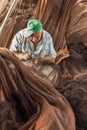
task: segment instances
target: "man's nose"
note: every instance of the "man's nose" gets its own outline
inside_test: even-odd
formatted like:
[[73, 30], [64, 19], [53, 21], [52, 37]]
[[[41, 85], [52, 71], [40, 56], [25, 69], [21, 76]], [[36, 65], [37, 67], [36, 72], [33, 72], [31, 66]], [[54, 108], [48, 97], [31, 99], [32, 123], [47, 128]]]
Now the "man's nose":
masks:
[[37, 38], [33, 37], [32, 40], [34, 42], [38, 41], [37, 40]]

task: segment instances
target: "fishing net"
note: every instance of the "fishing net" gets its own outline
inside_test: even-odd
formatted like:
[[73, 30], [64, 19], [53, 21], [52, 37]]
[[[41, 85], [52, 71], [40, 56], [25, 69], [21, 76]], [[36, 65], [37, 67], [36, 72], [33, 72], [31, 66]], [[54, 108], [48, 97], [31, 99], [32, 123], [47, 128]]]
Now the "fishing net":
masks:
[[33, 70], [28, 67], [27, 67], [16, 58], [9, 50], [4, 48], [0, 48], [0, 96], [0, 130], [29, 130], [39, 130], [43, 129], [50, 130], [56, 129], [54, 130], [75, 130], [75, 120], [73, 112], [67, 100], [53, 87], [51, 83], [41, 77], [39, 73], [35, 73]]
[[[86, 117], [87, 113], [87, 91], [86, 93], [87, 79], [87, 0], [22, 0], [18, 0], [9, 17], [6, 21], [6, 23], [3, 27], [0, 34], [0, 46], [9, 48], [9, 46], [13, 37], [15, 33], [21, 29], [26, 27], [26, 24], [29, 19], [34, 18], [40, 19], [42, 21], [44, 29], [45, 29], [52, 35], [54, 43], [54, 46], [57, 52], [56, 64], [59, 64], [61, 70], [62, 76], [61, 81], [62, 79], [62, 87], [58, 86], [57, 89], [67, 98], [73, 109], [76, 117], [77, 129], [78, 130], [86, 130], [87, 128], [87, 121]], [[3, 4], [3, 0], [1, 0], [0, 4], [4, 5], [0, 7], [0, 25], [3, 25], [4, 18], [5, 18], [10, 6], [13, 2], [13, 0], [5, 0], [5, 4]], [[26, 105], [26, 110], [29, 106]], [[20, 114], [19, 116], [19, 122], [20, 120]], [[34, 69], [34, 73], [35, 75], [35, 71]], [[42, 81], [40, 78], [40, 82]], [[48, 84], [47, 81], [46, 84]], [[32, 79], [33, 81], [33, 76]]]

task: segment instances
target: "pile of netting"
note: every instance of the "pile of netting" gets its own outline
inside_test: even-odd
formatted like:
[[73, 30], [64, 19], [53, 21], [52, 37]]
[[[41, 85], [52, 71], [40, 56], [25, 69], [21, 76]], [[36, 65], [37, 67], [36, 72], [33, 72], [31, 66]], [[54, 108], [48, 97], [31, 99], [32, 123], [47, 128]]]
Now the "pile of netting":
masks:
[[80, 55], [74, 51], [72, 51], [72, 53], [69, 58], [65, 59], [60, 65], [61, 65], [61, 70], [64, 76], [63, 80], [63, 84], [59, 89], [58, 87], [58, 91], [60, 91], [63, 95], [64, 96], [67, 98], [74, 111], [76, 119], [77, 130], [86, 130], [87, 128], [87, 64], [81, 56], [82, 55]]
[[87, 128], [87, 70], [86, 73], [83, 73], [77, 76], [75, 76], [73, 80], [67, 81], [63, 87], [62, 89], [61, 87], [61, 92], [68, 100], [73, 109], [76, 119], [76, 123], [77, 129], [75, 130], [86, 130]]
[[[54, 43], [54, 46], [57, 52], [56, 64], [59, 65], [60, 69], [59, 76], [61, 71], [62, 75], [61, 80], [61, 86], [58, 85], [57, 90], [65, 96], [68, 100], [74, 111], [76, 119], [77, 130], [86, 130], [87, 128], [87, 72], [87, 0], [18, 0], [11, 12], [9, 18], [6, 20], [4, 20], [8, 11], [14, 0], [1, 0], [0, 3], [1, 7], [0, 8], [0, 24], [3, 28], [2, 29], [0, 36], [0, 47], [6, 47], [8, 48], [10, 44], [12, 39], [16, 32], [26, 27], [26, 24], [29, 19], [34, 18], [40, 19], [43, 24], [43, 28], [45, 29], [52, 35]], [[5, 60], [10, 58], [9, 62], [11, 62], [10, 68], [8, 68], [11, 74], [11, 76], [13, 75], [14, 76], [10, 79], [14, 78], [17, 84], [17, 90], [19, 89], [18, 86], [20, 86], [20, 81], [18, 77], [21, 77], [21, 82], [23, 83], [23, 89], [20, 90], [20, 95], [18, 90], [15, 95], [14, 87], [11, 86], [11, 83], [13, 83], [13, 80], [8, 79], [8, 73], [6, 76], [6, 70], [2, 68], [2, 64], [1, 67], [1, 71], [2, 69], [5, 77], [1, 76], [2, 80], [4, 78], [8, 84], [7, 90], [5, 86], [4, 96], [2, 96], [6, 101], [7, 102], [7, 98], [5, 97], [10, 97], [10, 101], [15, 102], [13, 107], [11, 102], [11, 108], [16, 108], [14, 111], [18, 111], [16, 112], [19, 113], [14, 116], [19, 115], [17, 118], [14, 118], [15, 122], [17, 122], [19, 126], [21, 121], [22, 122], [24, 123], [28, 121], [29, 117], [29, 112], [27, 115], [26, 112], [28, 108], [30, 113], [30, 117], [37, 111], [34, 106], [38, 106], [36, 101], [35, 103], [36, 98], [37, 99], [42, 102], [40, 99], [38, 92], [34, 89], [37, 94], [37, 97], [34, 93], [33, 96], [29, 93], [31, 86], [34, 85], [34, 87], [38, 85], [37, 90], [40, 86], [40, 93], [42, 90], [44, 99], [50, 102], [52, 109], [54, 109], [55, 108], [51, 105], [56, 105], [55, 109], [59, 110], [57, 108], [56, 102], [59, 102], [60, 97], [58, 99], [55, 93], [59, 94], [44, 78], [44, 82], [41, 77], [43, 77], [39, 73], [34, 71], [29, 68], [25, 68], [14, 56], [5, 49], [5, 50], [0, 49], [1, 51], [1, 55], [3, 54], [4, 57], [1, 56], [6, 63], [5, 64], [7, 65], [6, 69], [8, 67], [8, 60]], [[26, 75], [32, 75], [28, 78], [29, 80], [29, 90], [24, 87], [27, 83], [27, 79], [25, 80]], [[44, 105], [39, 102], [38, 104], [40, 105], [38, 109], [39, 113], [38, 113], [42, 118], [41, 111], [43, 107], [43, 106]], [[44, 114], [47, 115], [46, 120], [47, 124], [49, 119], [52, 121], [50, 124], [52, 124], [52, 123], [54, 119], [51, 113], [48, 120], [48, 114]], [[61, 113], [66, 110], [65, 105], [63, 110], [62, 108], [62, 111], [60, 106]], [[5, 106], [3, 103], [2, 107], [1, 112], [4, 107], [9, 103], [5, 103]], [[59, 123], [59, 117], [62, 117], [57, 114], [55, 115], [58, 115], [58, 119], [57, 123]], [[4, 116], [2, 120], [3, 121], [8, 116]], [[64, 118], [61, 118], [65, 121], [63, 123], [68, 120]], [[34, 126], [38, 126], [36, 121], [36, 125], [34, 121]], [[25, 97], [21, 98], [21, 93]], [[49, 111], [47, 105], [45, 105], [47, 109], [45, 109]], [[44, 95], [45, 93], [44, 92], [46, 88], [46, 95]], [[29, 105], [29, 103], [32, 104], [31, 101], [34, 105]], [[61, 125], [65, 128], [65, 124]], [[25, 129], [30, 129], [30, 126]], [[15, 71], [16, 73], [16, 77], [18, 78], [15, 78]], [[23, 105], [23, 103], [26, 103], [27, 105]], [[22, 106], [20, 112], [20, 107], [18, 106]], [[61, 130], [61, 126], [60, 128], [56, 128], [60, 130]], [[1, 25], [5, 22], [4, 26]], [[40, 124], [44, 123], [43, 120]], [[48, 99], [47, 95], [50, 95]], [[54, 99], [56, 103], [54, 103], [53, 101]], [[56, 129], [55, 126], [53, 129], [57, 130]], [[19, 102], [18, 103], [16, 102], [15, 101], [15, 100]], [[29, 123], [26, 124], [29, 126]], [[19, 71], [20, 69], [20, 73], [19, 75]], [[5, 82], [1, 83], [5, 84]], [[31, 99], [35, 99], [34, 101]], [[32, 106], [32, 110], [31, 112], [31, 108]], [[4, 125], [2, 128], [4, 129]], [[29, 95], [30, 97], [28, 100]], [[24, 72], [27, 71], [27, 73]], [[18, 119], [18, 121], [15, 120]], [[8, 95], [13, 95], [11, 96]], [[25, 100], [26, 97], [26, 102]], [[13, 111], [11, 112], [14, 113]], [[34, 129], [37, 127], [33, 128]], [[68, 129], [67, 127], [66, 130]], [[7, 58], [6, 57], [7, 54]]]
[[40, 130], [44, 129], [45, 130], [75, 130], [75, 120], [73, 112], [67, 100], [53, 87], [51, 83], [40, 77], [39, 73], [34, 73], [34, 71], [22, 64], [20, 60], [15, 57], [13, 53], [9, 52], [9, 50], [5, 48], [0, 48], [0, 130]]

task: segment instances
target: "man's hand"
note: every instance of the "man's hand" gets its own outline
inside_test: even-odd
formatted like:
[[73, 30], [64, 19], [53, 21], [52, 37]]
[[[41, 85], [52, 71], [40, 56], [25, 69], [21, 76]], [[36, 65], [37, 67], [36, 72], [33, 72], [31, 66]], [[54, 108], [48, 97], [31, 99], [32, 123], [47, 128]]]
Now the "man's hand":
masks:
[[22, 60], [26, 61], [32, 59], [31, 55], [29, 53], [25, 53], [22, 57], [21, 61]]
[[34, 60], [33, 58], [33, 63], [37, 65], [42, 63], [42, 58], [35, 58]]
[[33, 59], [32, 58], [31, 54], [27, 53], [14, 52], [14, 55], [20, 59], [20, 60], [25, 61]]

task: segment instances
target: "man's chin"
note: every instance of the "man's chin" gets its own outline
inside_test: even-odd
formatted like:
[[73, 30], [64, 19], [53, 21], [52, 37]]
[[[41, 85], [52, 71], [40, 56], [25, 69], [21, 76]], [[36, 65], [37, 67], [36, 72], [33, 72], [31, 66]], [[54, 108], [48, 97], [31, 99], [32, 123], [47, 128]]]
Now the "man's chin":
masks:
[[33, 42], [33, 44], [37, 45], [39, 43], [37, 42]]

